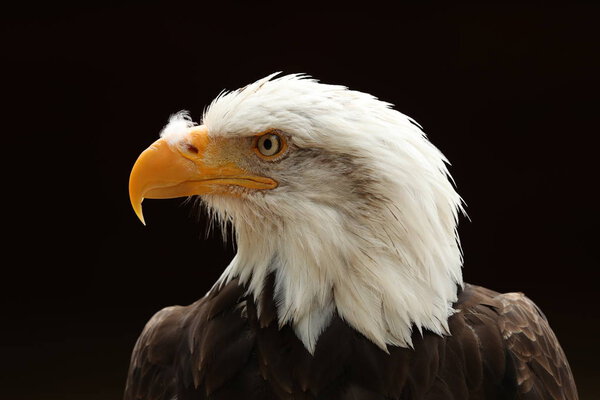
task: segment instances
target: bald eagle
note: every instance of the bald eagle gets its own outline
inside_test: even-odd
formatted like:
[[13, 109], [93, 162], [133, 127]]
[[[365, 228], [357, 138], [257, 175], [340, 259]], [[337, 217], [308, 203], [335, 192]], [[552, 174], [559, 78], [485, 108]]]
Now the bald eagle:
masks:
[[200, 125], [193, 122], [186, 111], [173, 115], [156, 142], [140, 155], [130, 174], [130, 199], [137, 216], [144, 222], [141, 205], [144, 199], [198, 196], [214, 218], [234, 228], [238, 252], [208, 293], [192, 305], [167, 307], [151, 317], [134, 347], [125, 392], [125, 400], [252, 399], [577, 399], [576, 387], [565, 355], [539, 307], [521, 293], [502, 294], [463, 282], [457, 222], [463, 204], [451, 181], [444, 155], [430, 143], [417, 123], [371, 95], [320, 82], [303, 75], [278, 76], [273, 74], [241, 89], [220, 94], [205, 111]]

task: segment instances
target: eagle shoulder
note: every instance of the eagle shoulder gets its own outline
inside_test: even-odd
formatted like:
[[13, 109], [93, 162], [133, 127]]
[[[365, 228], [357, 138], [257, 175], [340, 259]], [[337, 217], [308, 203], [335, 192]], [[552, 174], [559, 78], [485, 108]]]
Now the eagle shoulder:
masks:
[[162, 309], [149, 320], [137, 341], [132, 354], [125, 392], [124, 400], [169, 400], [180, 398], [209, 396], [221, 389], [245, 366], [254, 343], [254, 335], [248, 330], [244, 299], [245, 289], [236, 279], [214, 289], [201, 299], [188, 306], [175, 306]]
[[565, 400], [577, 400], [578, 396], [573, 377], [566, 356], [548, 322], [545, 316], [535, 303], [528, 298], [522, 293], [507, 293], [496, 297], [501, 303], [499, 325], [508, 350], [515, 364], [517, 382], [521, 399], [533, 400], [542, 399]]
[[[472, 342], [467, 340], [471, 335], [476, 343], [468, 353], [479, 361], [472, 365], [482, 365], [492, 379], [487, 379], [487, 386], [492, 388], [492, 392], [500, 392], [511, 398], [526, 400], [574, 400], [578, 399], [573, 377], [565, 355], [544, 314], [533, 302], [522, 293], [509, 293], [503, 294], [478, 286], [466, 284], [455, 307], [459, 311], [452, 320], [451, 325], [458, 335], [452, 335], [461, 341], [462, 348]], [[479, 372], [470, 376], [478, 376]], [[490, 390], [483, 388], [483, 392]]]
[[124, 397], [125, 400], [135, 400], [139, 399], [150, 400], [169, 400], [173, 398], [176, 392], [175, 356], [181, 339], [181, 326], [185, 315], [186, 307], [176, 306], [171, 306], [158, 311], [147, 323], [136, 343], [132, 353]]

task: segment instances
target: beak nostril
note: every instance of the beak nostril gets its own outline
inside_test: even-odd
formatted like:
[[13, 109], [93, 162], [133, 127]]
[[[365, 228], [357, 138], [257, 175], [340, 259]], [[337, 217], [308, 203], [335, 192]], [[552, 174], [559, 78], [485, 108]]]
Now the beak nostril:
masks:
[[199, 151], [198, 148], [191, 144], [186, 144], [185, 147], [186, 150], [191, 153], [198, 154]]

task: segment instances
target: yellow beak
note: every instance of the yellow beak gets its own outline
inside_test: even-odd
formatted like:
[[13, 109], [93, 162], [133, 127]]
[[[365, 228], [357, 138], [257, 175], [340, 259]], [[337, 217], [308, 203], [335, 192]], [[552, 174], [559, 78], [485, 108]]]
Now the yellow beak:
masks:
[[184, 145], [181, 149], [169, 145], [166, 140], [160, 139], [155, 142], [139, 156], [130, 174], [129, 189], [130, 200], [135, 213], [145, 226], [142, 210], [143, 198], [159, 199], [218, 193], [227, 194], [232, 186], [238, 186], [254, 189], [272, 189], [277, 187], [277, 182], [269, 178], [252, 175], [233, 163], [220, 163], [213, 161], [207, 166], [206, 159], [206, 151], [211, 141], [204, 126], [198, 126], [190, 129]]

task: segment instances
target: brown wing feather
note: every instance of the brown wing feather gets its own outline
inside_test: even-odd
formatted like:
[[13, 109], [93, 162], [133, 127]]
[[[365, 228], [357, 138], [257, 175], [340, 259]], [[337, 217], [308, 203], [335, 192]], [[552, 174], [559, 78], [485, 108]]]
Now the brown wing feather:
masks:
[[578, 397], [573, 377], [566, 357], [555, 335], [551, 329], [543, 313], [531, 300], [521, 293], [508, 293], [496, 297], [502, 304], [500, 311], [501, 317], [499, 321], [501, 331], [508, 349], [515, 363], [517, 380], [521, 399], [534, 400], [542, 399], [547, 400], [576, 400]]
[[414, 349], [389, 346], [387, 354], [335, 315], [319, 339], [314, 355], [308, 353], [289, 324], [282, 327], [278, 326], [273, 291], [274, 280], [271, 276], [259, 301], [262, 312], [259, 318], [255, 301], [235, 279], [190, 306], [167, 308], [157, 313], [148, 323], [134, 348], [124, 400], [227, 400], [240, 399], [255, 400], [294, 399], [298, 400], [419, 399], [466, 399], [577, 400], [577, 394], [566, 358], [544, 316], [532, 302], [521, 294], [501, 294], [484, 288], [467, 284], [454, 307], [459, 311], [449, 319], [451, 336], [442, 336], [426, 331], [413, 333]]
[[165, 308], [154, 315], [149, 321], [137, 341], [132, 354], [124, 398], [126, 400], [135, 400], [139, 399], [150, 400], [169, 400], [173, 398], [176, 392], [176, 384], [174, 360], [176, 349], [180, 342], [182, 314], [184, 313], [184, 307], [173, 306]]

